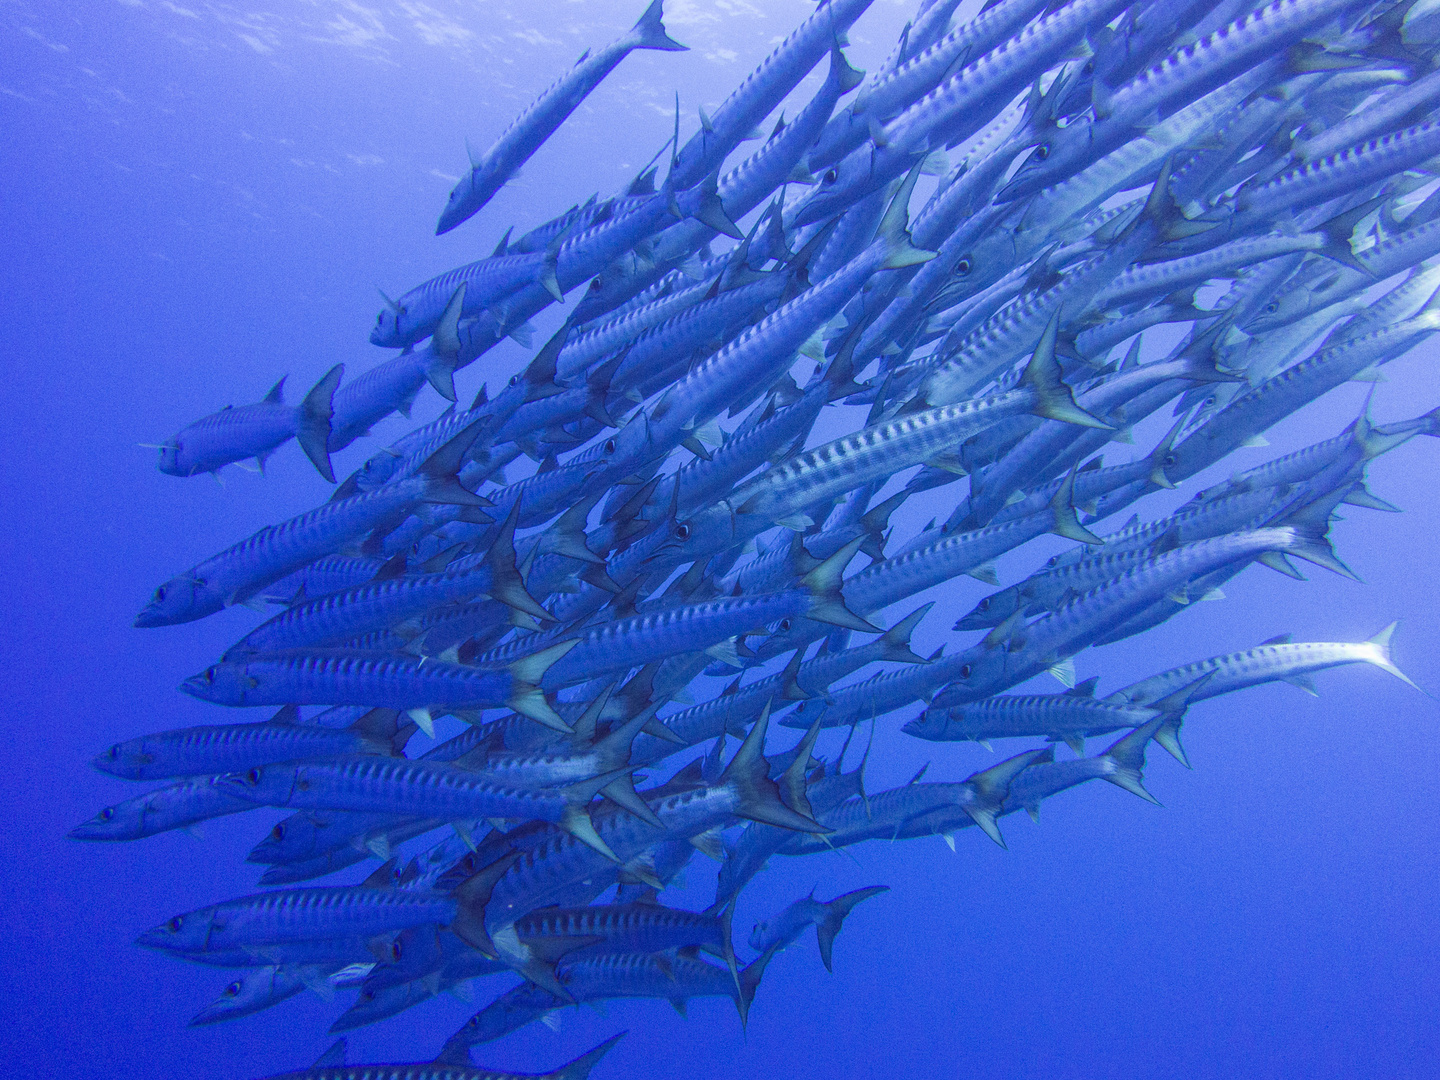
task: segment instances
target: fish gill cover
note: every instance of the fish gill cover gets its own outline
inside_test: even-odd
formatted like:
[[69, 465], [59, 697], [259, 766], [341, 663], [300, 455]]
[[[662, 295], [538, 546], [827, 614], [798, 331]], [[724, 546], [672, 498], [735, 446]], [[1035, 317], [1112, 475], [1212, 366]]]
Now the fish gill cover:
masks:
[[[180, 911], [135, 911], [142, 946], [211, 971], [219, 993], [191, 1024], [235, 1023], [314, 990], [326, 1019], [292, 1027], [288, 1053], [402, 1014], [448, 991], [473, 1004], [446, 1039], [409, 1027], [406, 1076], [479, 1076], [520, 1028], [570, 1026], [571, 1006], [657, 998], [624, 1014], [633, 1030], [701, 998], [730, 998], [740, 1021], [684, 1029], [711, 1050], [762, 1019], [804, 1045], [819, 1031], [815, 966], [778, 994], [765, 981], [814, 938], [826, 970], [864, 955], [877, 1000], [925, 993], [928, 971], [886, 962], [886, 927], [897, 917], [966, 926], [967, 949], [984, 950], [985, 926], [924, 872], [895, 883], [850, 852], [864, 842], [938, 838], [985, 874], [1006, 872], [984, 849], [1081, 783], [1100, 779], [1153, 804], [1145, 767], [1212, 767], [1181, 736], [1222, 719], [1231, 692], [1280, 681], [1314, 692], [1317, 671], [1365, 663], [1410, 683], [1391, 657], [1393, 622], [1366, 640], [1298, 643], [1288, 634], [1219, 654], [1198, 635], [1180, 666], [1156, 672], [1152, 636], [1260, 575], [1357, 577], [1331, 527], [1347, 506], [1361, 519], [1345, 534], [1428, 571], [1428, 553], [1389, 546], [1385, 523], [1391, 451], [1426, 473], [1440, 426], [1434, 395], [1385, 402], [1388, 364], [1418, 357], [1440, 325], [1440, 124], [1433, 120], [1440, 7], [1425, 0], [1278, 0], [1265, 6], [1110, 0], [922, 0], [891, 50], [863, 73], [850, 60], [872, 0], [827, 0], [801, 16], [722, 101], [681, 110], [694, 52], [647, 68], [680, 90], [655, 157], [588, 201], [502, 217], [499, 195], [556, 132], [605, 122], [585, 102], [638, 51], [686, 51], [659, 0], [610, 43], [597, 40], [456, 177], [435, 228], [493, 252], [381, 298], [369, 341], [392, 352], [376, 363], [355, 350], [290, 391], [274, 356], [251, 359], [277, 383], [261, 401], [211, 413], [157, 444], [160, 472], [184, 479], [269, 459], [292, 438], [333, 490], [213, 553], [175, 537], [183, 556], [134, 621], [197, 635], [227, 608], [253, 609], [247, 628], [180, 688], [211, 708], [203, 725], [154, 731], [138, 698], [124, 737], [92, 761], [102, 773], [141, 783], [69, 835], [125, 842], [202, 825], [245, 841], [260, 887], [232, 896], [194, 879], [172, 883], [192, 901]], [[1358, 381], [1396, 418], [1374, 419], [1369, 392], [1341, 426], [1307, 427], [1301, 448], [1265, 460], [1266, 435], [1307, 406]], [[615, 1036], [579, 1056], [528, 1042], [523, 1075], [609, 1075]], [[1261, 800], [1281, 762], [1248, 760], [1227, 776], [1233, 799]], [[934, 761], [907, 782], [877, 784], [866, 766], [906, 747]], [[734, 926], [751, 880], [799, 899]], [[979, 987], [929, 1005], [964, 1025], [992, 995]], [[361, 1076], [338, 1042], [300, 1076]], [[443, 397], [447, 408], [403, 434], [370, 430]], [[1095, 807], [1106, 831], [1128, 829], [1139, 802]], [[893, 849], [922, 868], [948, 856], [934, 843]], [[972, 770], [950, 745], [962, 741], [996, 751]], [[334, 462], [367, 436], [368, 457], [346, 474]], [[819, 860], [847, 884], [815, 891]], [[938, 951], [925, 962], [948, 969], [968, 959]]]

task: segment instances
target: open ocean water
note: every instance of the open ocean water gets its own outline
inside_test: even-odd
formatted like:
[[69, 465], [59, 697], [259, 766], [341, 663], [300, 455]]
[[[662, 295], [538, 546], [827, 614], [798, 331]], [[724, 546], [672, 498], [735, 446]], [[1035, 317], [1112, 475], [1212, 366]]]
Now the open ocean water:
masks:
[[[263, 477], [237, 468], [182, 481], [156, 472], [151, 444], [223, 405], [255, 402], [284, 374], [294, 401], [336, 362], [355, 375], [391, 354], [367, 343], [379, 298], [489, 253], [506, 229], [529, 230], [572, 204], [622, 189], [670, 135], [678, 90], [682, 140], [814, 6], [806, 0], [666, 0], [665, 26], [690, 52], [634, 52], [474, 220], [437, 239], [434, 218], [466, 164], [465, 139], [479, 150], [585, 49], [619, 36], [638, 15], [638, 0], [272, 0], [0, 0], [0, 222], [4, 444], [0, 668], [7, 753], [0, 791], [0, 1073], [17, 1077], [256, 1077], [308, 1065], [333, 1041], [325, 1031], [355, 992], [305, 993], [259, 1014], [209, 1028], [186, 1025], [231, 976], [135, 946], [134, 937], [172, 914], [252, 891], [259, 872], [244, 856], [283, 811], [263, 810], [128, 844], [82, 844], [66, 831], [139, 787], [93, 770], [89, 759], [114, 742], [152, 731], [263, 715], [219, 710], [175, 690], [259, 621], [241, 605], [185, 627], [136, 630], [131, 621], [157, 583], [264, 525], [321, 503], [330, 490], [292, 442], [277, 451]], [[1019, 814], [1003, 820], [1008, 852], [969, 829], [955, 840], [870, 841], [846, 853], [774, 860], [740, 898], [735, 937], [794, 899], [885, 883], [891, 892], [855, 908], [826, 973], [808, 933], [769, 965], [744, 1034], [728, 1000], [695, 999], [687, 1020], [653, 999], [571, 1009], [476, 1050], [484, 1064], [538, 1073], [626, 1028], [631, 1033], [595, 1071], [598, 1078], [1275, 1078], [1433, 1077], [1439, 1073], [1440, 705], [1380, 671], [1361, 664], [1318, 675], [1318, 698], [1279, 682], [1196, 705], [1183, 729], [1192, 772], [1152, 745], [1145, 782], [1164, 808], [1098, 783], [1047, 800], [1038, 827]], [[1100, 676], [1102, 693], [1168, 667], [1291, 633], [1299, 640], [1362, 641], [1395, 619], [1394, 662], [1424, 689], [1440, 694], [1438, 441], [1422, 436], [1372, 465], [1369, 487], [1404, 513], [1346, 507], [1331, 536], [1363, 585], [1309, 566], [1303, 583], [1256, 565], [1154, 631], [1077, 656], [1078, 677]], [[1342, 431], [1374, 386], [1373, 418], [1392, 422], [1440, 405], [1434, 341], [1385, 366], [1387, 382], [1345, 384], [1203, 474], [1137, 507], [1154, 518], [1235, 471]], [[351, 1061], [423, 1061], [507, 980], [476, 979], [471, 1004], [448, 994], [350, 1035]], [[880, 720], [866, 787], [893, 788], [930, 761], [928, 779], [958, 780], [1021, 748], [918, 742], [898, 732], [915, 707]], [[889, 53], [916, 0], [877, 0], [850, 32], [850, 63], [871, 70]], [[915, 637], [917, 652], [972, 638], [947, 628], [990, 589], [965, 576], [924, 594], [938, 604]], [[509, 341], [458, 374], [459, 400], [502, 385], [533, 353]], [[334, 458], [341, 478], [413, 425], [394, 415]], [[666, 902], [698, 908], [710, 903], [715, 865], [698, 855]], [[956, 487], [914, 498], [894, 519], [900, 537], [949, 512]], [[999, 560], [1007, 585], [1071, 543], [1047, 536]], [[1107, 446], [1107, 464], [1146, 452], [1169, 424], [1168, 410], [1127, 445]], [[791, 117], [824, 79], [823, 61], [784, 106]], [[446, 404], [425, 387], [413, 422], [434, 418]], [[536, 318], [537, 346], [561, 321], [555, 307]], [[1062, 689], [1043, 674], [1026, 691]], [[847, 428], [820, 424], [812, 443]]]

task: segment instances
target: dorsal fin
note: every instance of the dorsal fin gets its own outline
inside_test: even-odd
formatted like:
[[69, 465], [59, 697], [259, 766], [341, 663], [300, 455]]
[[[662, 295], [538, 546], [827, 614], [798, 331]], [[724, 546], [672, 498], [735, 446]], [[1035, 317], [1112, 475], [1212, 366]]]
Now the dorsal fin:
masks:
[[589, 743], [595, 740], [598, 728], [598, 722], [617, 684], [612, 681], [587, 707], [582, 715], [574, 724], [575, 737], [577, 742]]
[[1289, 644], [1293, 642], [1294, 637], [1293, 633], [1284, 633], [1266, 639], [1260, 643], [1260, 646], [1279, 645]]
[[283, 404], [283, 388], [288, 376], [282, 376], [274, 385], [263, 399], [264, 403], [279, 404]]
[[345, 1064], [347, 1042], [346, 1038], [342, 1037], [333, 1044], [315, 1060], [311, 1069], [342, 1068]]
[[1098, 681], [1098, 676], [1093, 676], [1078, 683], [1073, 687], [1065, 691], [1062, 696], [1093, 698]]
[[279, 709], [267, 722], [274, 724], [297, 724], [300, 720], [298, 705], [288, 704]]
[[504, 256], [508, 253], [508, 244], [513, 231], [513, 225], [506, 230], [506, 231], [499, 241], [496, 247], [492, 253], [492, 258]]
[[407, 567], [407, 554], [403, 551], [387, 559], [375, 574], [371, 581], [380, 581], [392, 579], [403, 576]]
[[361, 882], [361, 887], [370, 888], [390, 888], [394, 884], [398, 862], [398, 857], [391, 857]]

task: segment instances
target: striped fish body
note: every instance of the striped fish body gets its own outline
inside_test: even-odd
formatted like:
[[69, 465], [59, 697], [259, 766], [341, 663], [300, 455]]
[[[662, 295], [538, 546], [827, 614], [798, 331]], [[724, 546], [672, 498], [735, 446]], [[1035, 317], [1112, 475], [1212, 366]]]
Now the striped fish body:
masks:
[[150, 627], [192, 621], [221, 610], [225, 605], [245, 601], [265, 587], [311, 563], [334, 553], [351, 539], [361, 536], [425, 499], [426, 481], [417, 478], [392, 483], [381, 489], [326, 504], [277, 525], [268, 526], [159, 587], [150, 603], [136, 620], [137, 626]]
[[686, 190], [701, 182], [772, 111], [831, 48], [836, 39], [870, 6], [872, 0], [833, 0], [821, 6], [785, 38], [723, 102], [705, 125], [680, 148], [669, 177], [677, 190]]
[[256, 765], [309, 758], [390, 752], [389, 744], [356, 732], [285, 723], [266, 722], [251, 724], [203, 726], [160, 733], [117, 744], [93, 761], [100, 770], [132, 780], [162, 779], [230, 772]]
[[1043, 0], [1002, 0], [865, 86], [854, 105], [829, 122], [806, 158], [811, 172], [817, 172], [839, 161], [871, 137], [871, 120], [883, 124], [935, 89], [946, 78], [1017, 34], [1045, 5]]
[[292, 606], [250, 633], [227, 652], [226, 656], [293, 650], [339, 644], [373, 631], [387, 629], [439, 606], [473, 600], [486, 593], [492, 582], [488, 564], [472, 565], [458, 562], [439, 573], [403, 575], [365, 583]]
[[226, 950], [253, 949], [292, 942], [319, 941], [342, 938], [365, 939], [423, 924], [448, 924], [455, 917], [455, 902], [450, 896], [400, 889], [358, 886], [289, 889], [243, 897], [174, 917], [138, 939], [141, 945], [181, 953], [222, 952]]
[[508, 671], [487, 670], [410, 656], [371, 656], [319, 651], [267, 654], [223, 662], [186, 681], [181, 688], [193, 696], [220, 704], [240, 706], [299, 704], [365, 705], [403, 710], [426, 708], [468, 708], [504, 705], [517, 687]]
[[1390, 664], [1386, 651], [1373, 641], [1355, 643], [1313, 642], [1267, 644], [1176, 668], [1115, 691], [1109, 699], [1143, 705], [1159, 700], [1178, 688], [1208, 674], [1210, 679], [1198, 688], [1192, 700], [1203, 700], [1268, 682], [1281, 681], [1305, 682], [1313, 673], [1349, 664], [1366, 663], [1388, 668]]
[[724, 935], [719, 921], [715, 916], [675, 909], [651, 903], [637, 903], [569, 908], [550, 908], [528, 914], [515, 923], [514, 928], [522, 944], [544, 955], [552, 955], [573, 940], [577, 948], [566, 953], [568, 963], [586, 959], [603, 954], [626, 953], [650, 953], [690, 946], [703, 946], [718, 950], [724, 946]]
[[252, 808], [254, 804], [231, 795], [212, 783], [210, 776], [188, 780], [150, 791], [107, 808], [69, 833], [72, 838], [91, 840], [129, 840], [140, 839], [180, 828], [188, 828], [207, 820]]
[[1246, 439], [1261, 433], [1306, 403], [1363, 371], [1407, 350], [1430, 335], [1439, 324], [1432, 315], [1421, 315], [1337, 346], [1321, 350], [1238, 397], [1175, 447], [1176, 465], [1166, 471], [1173, 481], [1185, 479], [1230, 453]]
[[554, 791], [507, 788], [481, 773], [439, 763], [389, 758], [350, 758], [331, 761], [262, 766], [218, 780], [235, 793], [260, 804], [322, 810], [338, 809], [450, 820], [505, 818], [560, 822], [570, 804], [564, 795]]
[[1293, 527], [1286, 526], [1248, 530], [1188, 544], [1145, 562], [1029, 625], [1008, 648], [975, 647], [963, 653], [971, 671], [935, 697], [931, 705], [940, 709], [971, 702], [1013, 686], [1088, 646], [1100, 633], [1137, 614], [1193, 578], [1270, 551], [1297, 551], [1305, 541]]
[[1052, 741], [1103, 733], [1121, 728], [1140, 726], [1158, 715], [1154, 709], [1114, 704], [1085, 697], [1053, 695], [1002, 695], [944, 710], [929, 710], [919, 718], [906, 724], [904, 730], [909, 734], [932, 741], [982, 741], [992, 739], [1033, 736], [1049, 737]]
[[161, 456], [160, 470], [172, 475], [189, 476], [216, 470], [229, 463], [251, 457], [264, 458], [296, 434], [301, 420], [300, 408], [269, 400], [237, 407], [229, 407], [191, 424], [172, 437]]

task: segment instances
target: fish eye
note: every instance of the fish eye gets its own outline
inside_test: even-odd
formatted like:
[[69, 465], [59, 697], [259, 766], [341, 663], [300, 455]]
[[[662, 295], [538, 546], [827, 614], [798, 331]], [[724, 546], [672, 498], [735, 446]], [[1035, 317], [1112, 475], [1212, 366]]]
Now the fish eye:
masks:
[[392, 960], [396, 962], [400, 961], [402, 954], [402, 947], [400, 941], [396, 940], [391, 947]]
[[1163, 465], [1168, 466], [1172, 466], [1176, 464], [1177, 460], [1177, 456], [1173, 453], [1168, 453], [1163, 460]]
[[110, 748], [108, 757], [112, 760], [118, 760], [121, 754], [121, 748], [120, 744], [115, 744]]
[[691, 529], [688, 524], [682, 523], [677, 525], [674, 531], [674, 536], [681, 541], [687, 540], [691, 534]]
[[615, 440], [613, 439], [607, 439], [603, 446], [603, 452], [607, 455], [614, 454], [616, 447]]
[[179, 932], [183, 925], [183, 916], [178, 915], [173, 917], [166, 923], [166, 927], [172, 932]]
[[1273, 314], [1279, 311], [1279, 305], [1277, 301], [1273, 301], [1265, 306], [1265, 313]]
[[1048, 144], [1041, 143], [1036, 147], [1033, 154], [1033, 158], [1038, 161], [1044, 161], [1050, 156], [1050, 149]]
[[590, 291], [598, 293], [604, 287], [598, 277], [593, 279], [590, 285]]
[[283, 840], [285, 830], [283, 823], [278, 823], [271, 829], [271, 835], [272, 839], [279, 841]]
[[988, 610], [990, 603], [990, 598], [986, 597], [979, 602], [977, 606], [977, 611], [983, 611]]
[[779, 627], [780, 632], [788, 632], [791, 628], [792, 624], [790, 618], [780, 620]]
[[1216, 397], [1212, 395], [1206, 398], [1203, 405], [1207, 408], [1215, 406], [1216, 401]]
[[261, 769], [257, 767], [253, 767], [245, 774], [247, 782], [252, 785], [258, 785], [261, 779]]
[[373, 1001], [375, 997], [375, 991], [371, 987], [363, 990], [360, 996], [364, 1001]]
[[1049, 558], [1047, 561], [1046, 565], [1052, 567], [1058, 564], [1059, 560], [1059, 556], [1057, 555]]
[[113, 807], [107, 807], [100, 812], [99, 816], [102, 821], [110, 821], [114, 816], [115, 811]]
[[166, 596], [167, 591], [165, 586], [160, 586], [155, 590], [154, 597], [155, 601], [159, 602], [163, 602]]
[[519, 385], [520, 378], [518, 374], [512, 376], [509, 381], [508, 385], [511, 387], [515, 387]]
[[213, 685], [215, 680], [215, 668], [213, 667], [206, 670], [204, 674], [204, 678], [208, 686], [209, 685]]
[[242, 989], [242, 983], [238, 980], [228, 985], [223, 992], [224, 996], [233, 997], [238, 996]]
[[965, 276], [971, 273], [973, 266], [971, 259], [968, 257], [963, 257], [957, 264], [954, 271], [956, 276]]
[[1093, 74], [1095, 70], [1095, 64], [1093, 58], [1084, 64], [1083, 73], [1086, 74]]
[[826, 171], [822, 179], [822, 183], [826, 185], [832, 185], [838, 180], [838, 171], [833, 168]]
[[966, 663], [960, 670], [960, 677], [963, 679], [968, 679], [972, 673], [972, 666]]

